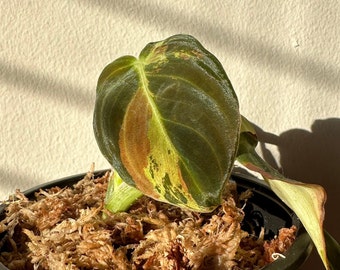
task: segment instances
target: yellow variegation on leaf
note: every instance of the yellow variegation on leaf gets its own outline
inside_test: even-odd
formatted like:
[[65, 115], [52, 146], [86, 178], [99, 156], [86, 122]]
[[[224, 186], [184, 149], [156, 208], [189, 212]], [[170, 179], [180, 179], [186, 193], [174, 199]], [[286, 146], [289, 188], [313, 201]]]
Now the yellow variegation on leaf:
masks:
[[210, 212], [220, 204], [223, 190], [231, 172], [239, 139], [240, 117], [237, 98], [226, 74], [219, 61], [194, 38], [187, 35], [176, 35], [162, 41], [148, 44], [142, 51], [138, 59], [131, 56], [123, 56], [107, 66], [103, 71], [98, 82], [94, 121], [95, 134], [100, 150], [125, 182], [148, 196], [161, 201], [202, 212]]
[[340, 252], [339, 244], [326, 233], [326, 246], [323, 231], [324, 206], [326, 195], [322, 187], [286, 179], [258, 156], [255, 150], [257, 143], [255, 131], [250, 122], [242, 117], [242, 126], [236, 95], [220, 62], [194, 38], [188, 35], [176, 35], [164, 40], [148, 44], [142, 51], [139, 57], [124, 56], [109, 64], [103, 71], [98, 81], [94, 118], [94, 130], [99, 148], [114, 169], [107, 192], [106, 207], [114, 212], [126, 210], [136, 199], [144, 194], [158, 200], [200, 212], [210, 212], [220, 204], [222, 194], [232, 170], [235, 158], [249, 169], [260, 173], [274, 192], [297, 214], [311, 237], [327, 269], [336, 269], [338, 256]]

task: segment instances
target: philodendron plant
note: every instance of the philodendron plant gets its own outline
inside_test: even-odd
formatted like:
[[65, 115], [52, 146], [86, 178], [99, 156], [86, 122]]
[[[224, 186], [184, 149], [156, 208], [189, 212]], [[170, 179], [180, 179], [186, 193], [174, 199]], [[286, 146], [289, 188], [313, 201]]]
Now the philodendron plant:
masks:
[[321, 186], [303, 183], [287, 179], [267, 164], [255, 151], [257, 140], [255, 131], [250, 122], [240, 114], [237, 97], [229, 80], [220, 62], [193, 37], [188, 35], [175, 35], [161, 41], [148, 44], [142, 51], [138, 59], [132, 56], [123, 56], [105, 67], [98, 81], [96, 102], [94, 114], [94, 131], [99, 148], [114, 170], [107, 193], [106, 207], [113, 212], [125, 211], [138, 198], [144, 194], [154, 199], [199, 212], [212, 212], [221, 202], [221, 197], [236, 159], [250, 170], [260, 173], [273, 191], [297, 214], [315, 244], [326, 269], [334, 269], [339, 251], [339, 244], [323, 231], [325, 192]]

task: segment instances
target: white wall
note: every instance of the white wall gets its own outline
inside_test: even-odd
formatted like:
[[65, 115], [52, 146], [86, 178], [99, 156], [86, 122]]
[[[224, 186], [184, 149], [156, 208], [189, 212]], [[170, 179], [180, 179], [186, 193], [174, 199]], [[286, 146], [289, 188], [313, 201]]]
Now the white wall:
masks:
[[1, 2], [0, 45], [0, 113], [1, 117], [0, 158], [0, 199], [4, 199], [17, 188], [24, 190], [33, 185], [65, 176], [87, 171], [93, 161], [98, 169], [109, 167], [97, 148], [92, 131], [92, 117], [97, 79], [104, 66], [118, 57], [127, 54], [137, 55], [148, 42], [160, 40], [177, 33], [187, 33], [195, 36], [220, 59], [228, 74], [239, 97], [242, 113], [258, 126], [260, 139], [280, 146], [266, 145], [265, 157], [270, 161], [273, 157], [288, 177], [321, 184], [326, 187], [329, 197], [327, 208], [326, 228], [340, 239], [336, 225], [339, 215], [337, 209], [340, 176], [340, 58], [339, 54], [340, 34], [340, 5], [338, 1], [258, 1], [196, 0], [178, 1], [158, 0], [142, 1], [48, 0], [42, 1], [13, 0]]

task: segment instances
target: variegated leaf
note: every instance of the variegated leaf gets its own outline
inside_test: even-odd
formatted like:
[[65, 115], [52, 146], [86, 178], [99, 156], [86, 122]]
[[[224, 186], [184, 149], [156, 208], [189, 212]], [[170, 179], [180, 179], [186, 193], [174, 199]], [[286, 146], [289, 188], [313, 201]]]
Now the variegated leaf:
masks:
[[131, 56], [121, 57], [106, 67], [99, 78], [94, 118], [94, 127], [96, 139], [103, 154], [126, 183], [134, 186], [146, 195], [158, 200], [198, 211], [207, 212], [212, 210], [220, 204], [221, 195], [232, 169], [239, 138], [240, 118], [237, 98], [223, 68], [217, 59], [210, 53], [193, 37], [186, 35], [176, 35], [162, 41], [148, 44], [142, 51], [138, 59]]

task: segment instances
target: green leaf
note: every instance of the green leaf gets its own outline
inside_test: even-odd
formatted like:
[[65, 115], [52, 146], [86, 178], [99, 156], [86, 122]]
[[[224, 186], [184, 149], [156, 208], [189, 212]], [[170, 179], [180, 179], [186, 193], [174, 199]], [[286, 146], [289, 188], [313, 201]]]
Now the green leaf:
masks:
[[197, 211], [210, 212], [220, 204], [223, 190], [231, 172], [239, 139], [240, 117], [237, 98], [224, 70], [219, 61], [194, 38], [187, 35], [176, 35], [165, 40], [148, 44], [142, 51], [138, 59], [131, 56], [123, 56], [107, 66], [103, 71], [98, 81], [94, 120], [94, 129], [97, 142], [103, 154], [126, 183], [135, 187], [146, 195], [158, 200]]
[[110, 177], [108, 187], [106, 194], [105, 203], [105, 207], [109, 210], [114, 213], [124, 211], [130, 208], [131, 205], [139, 198], [143, 195], [139, 190], [125, 183], [121, 178], [117, 172], [113, 170]]
[[330, 268], [331, 270], [335, 270], [340, 269], [340, 244], [326, 231], [324, 231], [325, 238], [326, 242], [327, 254], [328, 260], [330, 264]]
[[273, 192], [294, 211], [301, 221], [313, 241], [316, 248], [324, 264], [326, 269], [331, 269], [327, 258], [325, 237], [323, 231], [323, 222], [325, 213], [324, 206], [326, 199], [326, 194], [323, 188], [319, 185], [303, 183], [286, 178], [268, 164], [256, 153], [255, 149], [257, 142], [256, 132], [251, 124], [247, 119], [243, 117], [242, 122], [239, 147], [238, 151], [237, 160], [247, 168], [253, 171], [260, 173], [264, 179], [269, 185]]

